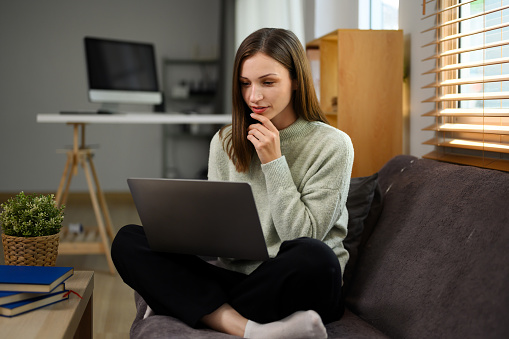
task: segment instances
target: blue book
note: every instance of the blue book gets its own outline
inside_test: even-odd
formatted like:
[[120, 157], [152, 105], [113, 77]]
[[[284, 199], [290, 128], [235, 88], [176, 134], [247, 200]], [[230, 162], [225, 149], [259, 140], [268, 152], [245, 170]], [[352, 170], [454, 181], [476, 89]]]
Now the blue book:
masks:
[[33, 292], [50, 292], [60, 284], [73, 275], [74, 271], [72, 267], [35, 266], [22, 266], [0, 265], [0, 291]]
[[60, 292], [46, 294], [41, 296], [26, 300], [5, 304], [0, 306], [0, 315], [2, 316], [11, 317], [31, 311], [63, 300], [67, 300], [69, 298], [68, 291], [58, 291]]
[[[46, 295], [48, 293], [40, 292], [26, 292], [6, 291], [0, 291], [0, 305], [11, 303], [24, 300], [30, 299], [41, 296]], [[63, 283], [54, 288], [52, 292], [65, 291], [65, 284]]]

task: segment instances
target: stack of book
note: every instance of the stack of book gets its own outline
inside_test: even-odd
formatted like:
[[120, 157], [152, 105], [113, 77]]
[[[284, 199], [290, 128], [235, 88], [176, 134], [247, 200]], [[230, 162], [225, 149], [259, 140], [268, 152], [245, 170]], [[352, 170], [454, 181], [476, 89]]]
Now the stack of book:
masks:
[[12, 317], [24, 313], [64, 300], [69, 299], [69, 294], [65, 287], [65, 280], [74, 274], [74, 269], [70, 267], [30, 266], [18, 266], [0, 265], [0, 316]]

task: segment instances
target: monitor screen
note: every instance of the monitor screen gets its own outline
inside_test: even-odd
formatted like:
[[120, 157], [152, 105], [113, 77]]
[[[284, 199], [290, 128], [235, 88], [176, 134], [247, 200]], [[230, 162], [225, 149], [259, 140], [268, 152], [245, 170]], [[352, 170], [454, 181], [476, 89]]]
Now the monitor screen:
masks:
[[154, 46], [149, 43], [132, 42], [97, 38], [85, 37], [85, 47], [90, 102], [109, 103], [115, 104], [122, 103], [149, 104], [161, 104], [162, 96], [159, 90], [156, 67]]

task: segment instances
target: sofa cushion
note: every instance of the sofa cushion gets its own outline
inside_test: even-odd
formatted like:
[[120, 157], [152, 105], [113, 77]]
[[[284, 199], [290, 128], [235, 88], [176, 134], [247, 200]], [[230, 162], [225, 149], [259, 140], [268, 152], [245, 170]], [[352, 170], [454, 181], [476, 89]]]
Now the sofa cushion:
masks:
[[426, 336], [449, 338], [500, 338], [509, 336], [509, 267], [507, 259], [509, 245], [509, 173], [466, 166], [461, 166], [407, 156], [398, 156], [387, 163], [379, 173], [379, 181], [384, 197], [384, 207], [377, 224], [359, 257], [350, 292], [347, 296], [347, 305], [358, 315], [389, 336], [397, 338], [421, 338]]
[[345, 248], [349, 253], [350, 257], [345, 268], [343, 279], [345, 291], [348, 290], [350, 281], [357, 261], [358, 254], [362, 249], [363, 244], [369, 236], [380, 214], [382, 205], [382, 197], [380, 188], [378, 184], [378, 172], [370, 176], [352, 178], [350, 184], [349, 192], [346, 204], [349, 216], [348, 227], [348, 233], [343, 242]]
[[236, 338], [238, 337], [217, 332], [210, 329], [196, 329], [192, 328], [178, 319], [169, 316], [155, 315], [151, 315], [144, 319], [144, 317], [147, 305], [143, 298], [136, 292], [134, 292], [135, 303], [137, 311], [135, 319], [130, 330], [130, 338], [149, 338], [153, 339], [162, 338], [186, 338], [199, 339], [208, 338], [212, 339], [227, 338]]
[[[143, 319], [146, 310], [147, 304], [139, 294], [135, 292], [135, 300], [137, 311], [136, 317], [130, 331], [130, 338], [134, 339], [139, 338], [162, 338], [194, 338], [202, 339], [237, 338], [237, 337], [217, 332], [206, 328], [194, 329], [175, 318], [168, 316], [153, 315]], [[327, 332], [330, 339], [337, 338], [357, 338], [355, 339], [368, 338], [372, 339], [379, 338], [387, 338], [386, 336], [363, 320], [348, 310], [346, 310], [341, 320], [326, 325]]]
[[341, 319], [326, 325], [327, 333], [329, 339], [338, 338], [351, 338], [360, 339], [364, 338], [368, 339], [385, 338], [389, 338], [378, 330], [347, 309]]

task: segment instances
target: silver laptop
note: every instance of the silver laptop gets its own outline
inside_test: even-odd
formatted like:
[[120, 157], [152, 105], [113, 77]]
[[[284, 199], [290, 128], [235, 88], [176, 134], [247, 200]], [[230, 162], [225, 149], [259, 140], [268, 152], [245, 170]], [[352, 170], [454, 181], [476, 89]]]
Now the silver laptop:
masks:
[[153, 251], [169, 252], [205, 256], [222, 257], [251, 260], [268, 260], [268, 254], [251, 187], [248, 183], [195, 180], [130, 178], [127, 181], [150, 247]]

